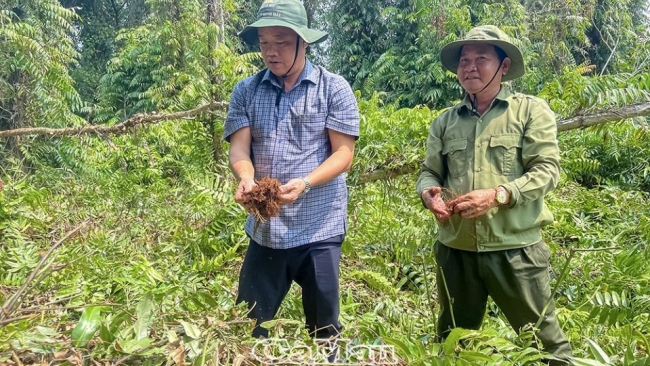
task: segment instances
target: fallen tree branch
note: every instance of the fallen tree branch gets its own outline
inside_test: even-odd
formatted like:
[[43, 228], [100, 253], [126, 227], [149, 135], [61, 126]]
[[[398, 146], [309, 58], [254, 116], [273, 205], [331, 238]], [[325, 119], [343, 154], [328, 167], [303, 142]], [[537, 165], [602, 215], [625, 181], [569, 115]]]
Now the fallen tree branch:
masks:
[[649, 102], [645, 102], [628, 105], [620, 108], [610, 109], [594, 113], [574, 116], [557, 122], [558, 131], [564, 131], [579, 128], [584, 128], [600, 124], [627, 119], [637, 117], [650, 115], [650, 100]]
[[[558, 131], [562, 132], [569, 130], [581, 128], [585, 128], [601, 124], [637, 117], [647, 116], [650, 115], [650, 101], [628, 105], [620, 108], [610, 109], [593, 113], [581, 115], [577, 115], [566, 119], [558, 120], [557, 125]], [[405, 165], [388, 168], [384, 168], [366, 172], [360, 175], [357, 184], [364, 184], [380, 180], [388, 179], [407, 174], [415, 173], [419, 171], [419, 166]]]
[[90, 125], [57, 129], [43, 127], [23, 128], [10, 130], [0, 131], [0, 138], [4, 138], [17, 136], [34, 135], [65, 136], [74, 136], [88, 134], [118, 134], [128, 132], [130, 128], [140, 125], [151, 124], [172, 120], [186, 119], [190, 119], [204, 112], [209, 112], [225, 109], [229, 103], [224, 101], [218, 102], [214, 101], [190, 110], [171, 113], [166, 113], [158, 114], [154, 113], [150, 114], [140, 114], [130, 118], [118, 124], [110, 126], [104, 125]]
[[2, 312], [0, 315], [0, 319], [6, 319], [13, 314], [20, 303], [20, 299], [24, 294], [28, 286], [34, 279], [53, 252], [56, 249], [64, 242], [73, 235], [86, 227], [89, 223], [88, 221], [84, 221], [76, 227], [70, 231], [62, 238], [53, 245], [43, 256], [35, 268], [20, 289], [10, 297], [2, 307]]
[[[34, 135], [68, 136], [94, 133], [106, 138], [103, 134], [127, 133], [131, 127], [143, 124], [151, 124], [171, 120], [192, 118], [203, 112], [209, 112], [226, 109], [229, 103], [224, 101], [218, 103], [214, 101], [191, 110], [165, 114], [155, 114], [137, 115], [119, 124], [113, 126], [95, 125], [59, 129], [41, 128], [28, 128], [0, 131], [0, 138], [13, 136]], [[580, 128], [584, 128], [600, 124], [632, 118], [650, 115], [650, 101], [582, 115], [577, 115], [557, 122], [558, 131], [565, 131]], [[363, 173], [359, 178], [358, 183], [364, 184], [380, 180], [417, 172], [419, 167], [411, 165], [405, 165], [384, 169], [380, 169]]]

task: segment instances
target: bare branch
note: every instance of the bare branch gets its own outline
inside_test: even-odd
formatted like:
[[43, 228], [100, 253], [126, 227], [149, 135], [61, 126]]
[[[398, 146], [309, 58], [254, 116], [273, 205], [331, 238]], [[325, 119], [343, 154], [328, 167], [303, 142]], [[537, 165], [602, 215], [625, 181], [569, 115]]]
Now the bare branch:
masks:
[[[585, 128], [605, 123], [623, 120], [631, 118], [650, 115], [650, 101], [625, 106], [620, 108], [610, 109], [605, 110], [594, 113], [582, 115], [577, 115], [557, 122], [557, 127], [559, 132], [580, 128]], [[359, 184], [364, 184], [372, 182], [396, 177], [401, 175], [413, 173], [417, 172], [419, 168], [411, 164], [405, 164], [399, 166], [371, 171], [362, 173], [357, 182]]]
[[622, 120], [637, 117], [650, 115], [650, 100], [649, 102], [645, 102], [628, 105], [620, 108], [610, 109], [590, 114], [573, 116], [567, 119], [561, 120], [557, 122], [558, 131], [564, 131], [579, 128], [584, 128], [609, 122]]
[[90, 125], [58, 129], [54, 129], [42, 127], [28, 128], [23, 128], [10, 130], [0, 131], [0, 138], [16, 136], [33, 135], [66, 136], [71, 136], [89, 134], [114, 134], [127, 133], [131, 127], [148, 124], [153, 124], [171, 120], [190, 119], [204, 112], [209, 112], [217, 110], [224, 110], [228, 105], [228, 101], [216, 102], [214, 101], [190, 110], [171, 113], [159, 114], [142, 114], [132, 117], [121, 123], [112, 126], [100, 125]]
[[69, 238], [79, 231], [85, 228], [89, 223], [88, 221], [84, 221], [72, 230], [65, 234], [65, 236], [55, 243], [43, 256], [35, 268], [20, 289], [10, 297], [2, 307], [2, 312], [1, 317], [6, 319], [9, 316], [16, 310], [15, 307], [20, 303], [20, 299], [26, 290], [28, 285], [32, 282], [52, 253], [56, 249]]

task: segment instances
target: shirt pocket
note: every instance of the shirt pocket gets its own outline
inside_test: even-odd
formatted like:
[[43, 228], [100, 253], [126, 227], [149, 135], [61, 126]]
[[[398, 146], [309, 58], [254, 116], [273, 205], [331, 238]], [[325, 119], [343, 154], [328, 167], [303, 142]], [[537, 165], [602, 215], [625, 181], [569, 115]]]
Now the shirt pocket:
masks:
[[443, 142], [443, 149], [442, 153], [445, 158], [450, 176], [456, 178], [467, 174], [467, 155], [466, 151], [467, 147], [467, 139], [463, 138], [464, 139], [459, 139], [447, 140]]
[[492, 173], [500, 175], [523, 175], [523, 167], [521, 159], [522, 139], [521, 135], [500, 135], [498, 136], [492, 136], [490, 140], [488, 154]]
[[289, 143], [295, 146], [301, 150], [307, 150], [320, 144], [322, 140], [326, 138], [326, 132], [325, 128], [327, 116], [327, 113], [321, 113], [299, 114], [292, 109], [290, 112], [291, 116], [288, 127], [288, 137]]

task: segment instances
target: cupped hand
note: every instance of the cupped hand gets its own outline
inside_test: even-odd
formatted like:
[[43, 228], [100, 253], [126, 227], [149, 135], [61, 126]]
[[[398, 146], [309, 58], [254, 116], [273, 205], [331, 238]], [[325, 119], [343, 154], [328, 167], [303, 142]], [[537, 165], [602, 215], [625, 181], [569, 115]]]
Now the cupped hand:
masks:
[[428, 209], [432, 212], [438, 221], [443, 222], [449, 220], [453, 213], [453, 211], [449, 209], [447, 205], [444, 201], [442, 197], [442, 187], [430, 187], [422, 192], [422, 197], [423, 201]]
[[496, 193], [494, 189], [482, 189], [472, 191], [464, 195], [458, 197], [448, 202], [448, 206], [453, 210], [453, 213], [457, 213], [464, 218], [473, 218], [481, 216], [487, 213], [492, 208], [496, 207], [495, 193]]
[[299, 178], [289, 180], [286, 184], [280, 186], [280, 190], [279, 201], [281, 205], [286, 205], [294, 203], [302, 194], [306, 187], [306, 186], [303, 180]]
[[249, 193], [256, 185], [255, 181], [252, 179], [242, 179], [239, 183], [237, 188], [235, 192], [235, 201], [244, 207], [248, 211], [250, 212], [250, 207], [246, 207], [244, 201], [245, 195]]

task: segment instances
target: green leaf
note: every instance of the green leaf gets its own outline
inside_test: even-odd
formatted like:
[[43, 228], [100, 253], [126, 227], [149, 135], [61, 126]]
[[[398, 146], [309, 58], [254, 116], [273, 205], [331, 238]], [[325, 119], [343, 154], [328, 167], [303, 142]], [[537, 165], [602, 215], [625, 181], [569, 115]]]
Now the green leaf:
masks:
[[454, 328], [449, 335], [445, 340], [443, 344], [443, 351], [446, 356], [453, 355], [456, 348], [457, 343], [461, 338], [463, 336], [464, 330], [460, 328]]
[[591, 353], [598, 361], [599, 361], [605, 364], [609, 364], [610, 362], [610, 358], [597, 343], [592, 340], [588, 338], [587, 338], [589, 349], [590, 347]]
[[494, 361], [492, 358], [480, 352], [472, 351], [466, 351], [464, 350], [460, 352], [459, 357], [466, 360], [473, 361], [486, 362], [490, 362], [490, 363]]
[[138, 352], [148, 347], [152, 344], [153, 340], [151, 339], [142, 339], [138, 340], [132, 339], [126, 339], [124, 340], [116, 340], [114, 344], [115, 349], [120, 352], [124, 353], [131, 354]]
[[151, 294], [147, 294], [138, 304], [136, 308], [136, 315], [137, 319], [134, 325], [134, 329], [136, 340], [144, 339], [148, 337], [149, 332], [148, 328], [152, 318], [153, 299]]
[[190, 337], [194, 339], [198, 339], [200, 338], [201, 330], [195, 325], [191, 323], [184, 321], [180, 322], [184, 329], [186, 334]]
[[580, 358], [572, 358], [571, 360], [573, 365], [576, 366], [605, 366], [607, 365], [595, 360]]
[[88, 342], [94, 335], [100, 327], [100, 319], [102, 307], [98, 306], [84, 308], [81, 318], [73, 330], [71, 336], [73, 346], [82, 348], [86, 346]]

